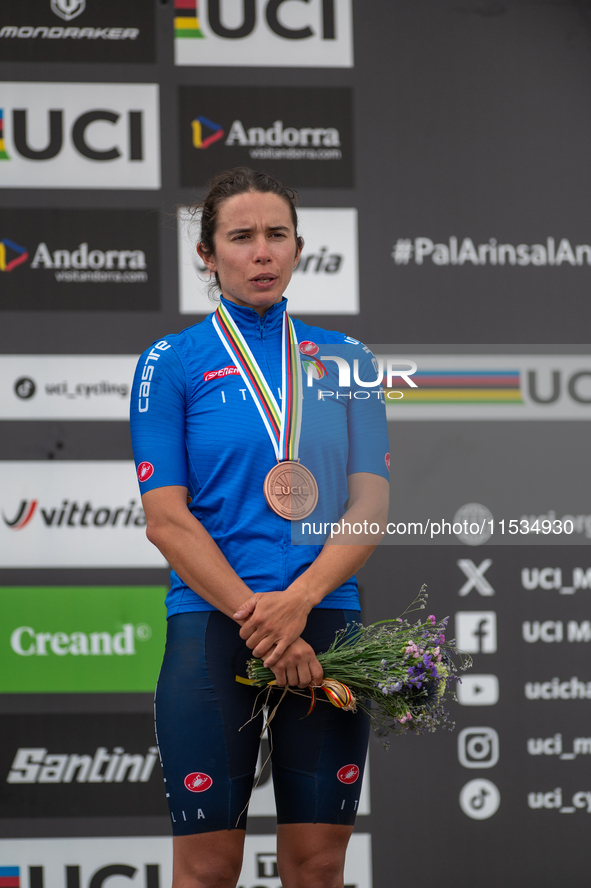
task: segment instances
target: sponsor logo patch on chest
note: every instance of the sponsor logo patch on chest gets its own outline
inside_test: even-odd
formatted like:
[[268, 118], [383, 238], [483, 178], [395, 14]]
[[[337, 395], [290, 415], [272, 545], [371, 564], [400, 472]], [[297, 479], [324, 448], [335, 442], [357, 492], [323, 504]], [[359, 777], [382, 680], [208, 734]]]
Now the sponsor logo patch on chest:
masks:
[[222, 379], [228, 376], [235, 375], [240, 375], [239, 371], [233, 364], [219, 369], [205, 372], [203, 374], [204, 381], [207, 382], [217, 379]]

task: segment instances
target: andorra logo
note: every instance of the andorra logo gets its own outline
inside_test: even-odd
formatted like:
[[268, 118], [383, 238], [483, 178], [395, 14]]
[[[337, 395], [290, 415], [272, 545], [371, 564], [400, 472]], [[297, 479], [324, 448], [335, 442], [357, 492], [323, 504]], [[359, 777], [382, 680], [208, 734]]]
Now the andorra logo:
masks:
[[[192, 121], [192, 142], [194, 147], [198, 149], [205, 149], [215, 142], [223, 138], [225, 133], [221, 125], [213, 122], [204, 116], [199, 116]], [[211, 130], [212, 134], [203, 139], [203, 128], [204, 126]]]
[[51, 0], [51, 10], [58, 16], [66, 21], [69, 21], [75, 18], [85, 10], [86, 6], [86, 0]]
[[[27, 261], [29, 255], [26, 248], [17, 244], [8, 238], [4, 238], [0, 243], [0, 271], [5, 272], [10, 272], [19, 265]], [[7, 248], [16, 254], [15, 257], [7, 261]]]

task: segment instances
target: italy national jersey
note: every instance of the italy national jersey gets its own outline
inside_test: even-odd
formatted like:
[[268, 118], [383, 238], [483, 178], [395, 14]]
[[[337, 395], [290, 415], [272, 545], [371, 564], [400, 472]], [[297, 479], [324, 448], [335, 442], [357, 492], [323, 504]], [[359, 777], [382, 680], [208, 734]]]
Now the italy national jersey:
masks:
[[[131, 395], [131, 431], [140, 492], [171, 485], [187, 486], [190, 499], [187, 507], [211, 535], [227, 559], [253, 593], [283, 590], [310, 566], [322, 548], [313, 532], [322, 523], [338, 520], [346, 510], [348, 474], [367, 472], [389, 478], [388, 435], [381, 384], [376, 385], [375, 361], [367, 348], [338, 332], [326, 331], [293, 319], [303, 365], [304, 393], [299, 457], [318, 482], [319, 500], [304, 529], [271, 511], [262, 490], [265, 477], [276, 462], [273, 446], [251, 395], [208, 317], [200, 323], [157, 341], [140, 356]], [[282, 318], [288, 302], [284, 299], [260, 317], [253, 309], [224, 300], [224, 304], [243, 335], [279, 404], [281, 397]], [[216, 609], [190, 589], [173, 570], [167, 601], [168, 614]], [[323, 599], [318, 607], [359, 609], [356, 578], [352, 577]], [[350, 366], [349, 385], [341, 384], [339, 363], [337, 356]]]

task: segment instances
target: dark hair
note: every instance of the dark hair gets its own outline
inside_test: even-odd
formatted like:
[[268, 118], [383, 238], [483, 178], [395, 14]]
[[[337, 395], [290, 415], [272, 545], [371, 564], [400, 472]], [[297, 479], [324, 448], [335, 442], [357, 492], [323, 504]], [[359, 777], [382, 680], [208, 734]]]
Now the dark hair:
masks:
[[[298, 219], [296, 210], [299, 200], [297, 192], [284, 186], [273, 177], [265, 173], [255, 171], [247, 167], [238, 167], [221, 173], [208, 182], [208, 192], [205, 198], [189, 206], [189, 213], [194, 217], [200, 213], [200, 241], [203, 252], [209, 255], [215, 255], [214, 240], [220, 208], [224, 201], [236, 195], [251, 192], [268, 193], [275, 194], [285, 201], [289, 207], [295, 234], [296, 249], [303, 245], [303, 240], [298, 233]], [[215, 276], [216, 285], [220, 287], [219, 277], [216, 271]]]

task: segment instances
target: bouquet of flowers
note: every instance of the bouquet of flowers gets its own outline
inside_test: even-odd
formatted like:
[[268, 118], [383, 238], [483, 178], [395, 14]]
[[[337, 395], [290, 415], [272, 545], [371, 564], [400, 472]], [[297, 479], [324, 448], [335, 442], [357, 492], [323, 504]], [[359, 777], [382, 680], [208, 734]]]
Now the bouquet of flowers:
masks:
[[[350, 712], [358, 708], [366, 712], [378, 734], [434, 731], [437, 727], [454, 728], [443, 705], [445, 694], [458, 678], [458, 673], [471, 666], [471, 657], [458, 651], [453, 640], [447, 642], [445, 636], [448, 618], [438, 621], [433, 615], [411, 624], [407, 618], [409, 614], [426, 607], [427, 594], [424, 585], [415, 600], [399, 618], [381, 621], [366, 627], [355, 623], [338, 632], [329, 649], [317, 656], [326, 677], [320, 687], [332, 704]], [[250, 684], [261, 687], [274, 684], [274, 674], [258, 659], [251, 659], [247, 665]], [[319, 688], [312, 687], [309, 714], [315, 706]], [[458, 664], [454, 662], [452, 655], [458, 655]]]

